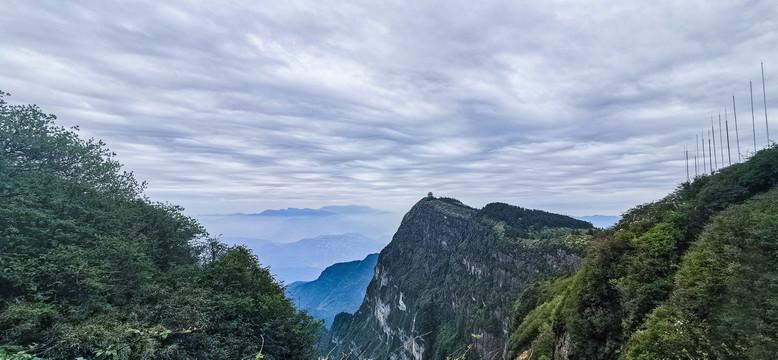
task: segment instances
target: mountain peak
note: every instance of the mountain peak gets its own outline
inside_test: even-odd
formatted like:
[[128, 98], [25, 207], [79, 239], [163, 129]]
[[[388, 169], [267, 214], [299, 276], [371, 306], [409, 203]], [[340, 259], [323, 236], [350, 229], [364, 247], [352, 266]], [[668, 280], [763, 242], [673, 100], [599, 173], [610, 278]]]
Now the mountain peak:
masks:
[[424, 209], [422, 208], [430, 209], [448, 216], [464, 217], [473, 215], [473, 214], [476, 209], [466, 205], [457, 199], [445, 197], [425, 197], [418, 201], [406, 215], [413, 213], [415, 209]]
[[347, 334], [331, 334], [331, 338], [346, 352], [356, 348], [367, 357], [384, 358], [404, 344], [412, 344], [393, 354], [399, 359], [422, 358], [443, 358], [467, 346], [474, 332], [484, 336], [477, 350], [481, 357], [489, 358], [501, 354], [510, 321], [506, 321], [518, 293], [531, 282], [545, 277], [571, 273], [579, 267], [583, 253], [581, 244], [589, 238], [590, 224], [561, 215], [499, 203], [491, 204], [479, 210], [452, 198], [426, 197], [417, 202], [405, 216], [391, 243], [382, 250], [362, 305], [353, 318]]

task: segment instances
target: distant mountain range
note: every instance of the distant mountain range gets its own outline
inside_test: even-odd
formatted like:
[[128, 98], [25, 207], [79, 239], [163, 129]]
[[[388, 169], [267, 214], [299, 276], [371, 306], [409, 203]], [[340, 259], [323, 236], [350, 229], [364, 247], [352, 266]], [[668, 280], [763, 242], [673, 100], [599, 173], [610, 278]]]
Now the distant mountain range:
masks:
[[326, 206], [319, 209], [315, 209], [305, 208], [301, 209], [297, 208], [291, 208], [275, 210], [265, 210], [258, 214], [244, 214], [242, 215], [257, 216], [285, 216], [289, 217], [310, 216], [326, 216], [352, 214], [382, 214], [387, 212], [376, 210], [366, 206], [349, 205], [347, 206]]
[[305, 209], [293, 208], [274, 210], [265, 210], [259, 213], [208, 214], [197, 216], [198, 221], [214, 236], [220, 235], [223, 242], [237, 244], [244, 242], [255, 242], [259, 240], [269, 240], [275, 242], [286, 243], [328, 234], [358, 233], [370, 238], [379, 239], [387, 243], [401, 221], [401, 215], [364, 206], [348, 205], [350, 206], [327, 206], [317, 209], [303, 208]]
[[329, 328], [337, 314], [342, 312], [353, 313], [357, 311], [363, 300], [368, 284], [372, 278], [378, 257], [377, 253], [369, 255], [363, 260], [335, 264], [326, 268], [316, 280], [308, 282], [294, 282], [287, 287], [286, 294], [293, 299], [296, 306], [316, 318], [325, 320], [324, 326]]
[[363, 259], [369, 254], [378, 252], [385, 246], [384, 242], [369, 238], [359, 234], [348, 233], [337, 235], [324, 235], [313, 238], [309, 238], [291, 243], [278, 243], [266, 241], [258, 241], [247, 245], [258, 256], [260, 263], [264, 266], [269, 266], [271, 274], [278, 280], [288, 283], [296, 281], [310, 281], [316, 279], [326, 267], [336, 263]]

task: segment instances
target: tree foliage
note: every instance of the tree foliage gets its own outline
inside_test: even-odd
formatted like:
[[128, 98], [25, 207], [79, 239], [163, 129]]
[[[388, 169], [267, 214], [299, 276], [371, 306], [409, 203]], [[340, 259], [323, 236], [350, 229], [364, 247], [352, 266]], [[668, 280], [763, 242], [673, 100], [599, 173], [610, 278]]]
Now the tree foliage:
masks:
[[778, 353], [778, 342], [775, 337], [778, 332], [778, 270], [775, 265], [775, 255], [778, 251], [778, 190], [772, 190], [741, 205], [734, 206], [715, 217], [683, 259], [674, 280], [675, 288], [668, 301], [650, 314], [642, 329], [635, 333], [628, 344], [626, 358], [631, 359], [667, 358], [680, 354], [694, 358], [739, 359], [768, 359]]
[[[589, 248], [584, 266], [572, 279], [568, 289], [555, 292], [563, 298], [547, 319], [552, 325], [556, 348], [565, 352], [568, 359], [771, 358], [765, 354], [775, 353], [775, 300], [778, 296], [774, 260], [778, 220], [774, 218], [775, 190], [778, 179], [778, 147], [773, 146], [755, 154], [749, 161], [725, 168], [715, 175], [698, 177], [694, 182], [681, 184], [677, 190], [659, 201], [638, 206], [627, 212], [616, 226], [598, 234]], [[536, 303], [520, 312], [515, 334], [517, 351], [535, 348], [529, 342], [534, 334], [523, 331], [530, 328], [546, 301]], [[528, 298], [540, 297], [529, 293]]]
[[10, 105], [4, 100], [7, 94], [0, 92], [0, 273], [0, 357], [33, 358], [113, 358], [118, 359], [165, 358], [237, 359], [262, 353], [266, 359], [310, 358], [315, 356], [314, 343], [319, 324], [295, 308], [268, 272], [246, 248], [226, 246], [211, 238], [196, 221], [184, 215], [179, 206], [153, 202], [142, 194], [143, 186], [114, 159], [114, 155], [101, 141], [79, 139], [76, 128], [66, 129], [55, 125], [55, 117], [44, 113], [36, 105]]

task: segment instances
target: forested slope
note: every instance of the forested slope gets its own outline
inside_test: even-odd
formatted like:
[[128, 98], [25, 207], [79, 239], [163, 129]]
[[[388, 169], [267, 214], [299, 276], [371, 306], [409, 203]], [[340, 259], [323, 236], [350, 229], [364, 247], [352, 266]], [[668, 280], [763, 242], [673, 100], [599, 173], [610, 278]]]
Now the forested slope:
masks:
[[515, 328], [509, 346], [509, 356], [537, 360], [544, 356], [556, 359], [772, 359], [778, 351], [778, 200], [778, 148], [774, 146], [755, 154], [747, 162], [730, 166], [713, 175], [706, 175], [684, 184], [664, 199], [631, 209], [616, 226], [599, 234], [589, 250], [583, 268], [572, 277], [534, 284], [523, 293], [515, 308], [514, 317]]
[[208, 238], [206, 231], [177, 206], [153, 202], [142, 194], [143, 186], [129, 173], [124, 172], [112, 153], [99, 141], [79, 139], [75, 129], [55, 127], [54, 116], [45, 114], [36, 106], [9, 105], [0, 91], [0, 358], [103, 359], [239, 359], [261, 353], [268, 359], [313, 358], [317, 355], [313, 347], [319, 324], [294, 308], [282, 289], [249, 251], [240, 247], [228, 247]]

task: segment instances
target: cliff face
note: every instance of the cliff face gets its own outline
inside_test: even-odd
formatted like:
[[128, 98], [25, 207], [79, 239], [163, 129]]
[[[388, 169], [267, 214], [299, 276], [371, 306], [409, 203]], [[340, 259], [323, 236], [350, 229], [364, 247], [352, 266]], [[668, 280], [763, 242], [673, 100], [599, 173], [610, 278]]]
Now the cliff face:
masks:
[[375, 359], [437, 359], [460, 356], [467, 351], [468, 345], [483, 358], [501, 358], [510, 323], [510, 314], [513, 303], [524, 288], [532, 282], [573, 272], [580, 267], [582, 245], [586, 242], [591, 225], [568, 217], [501, 204], [491, 204], [478, 211], [452, 199], [425, 198], [417, 203], [405, 216], [391, 243], [381, 252], [363, 303], [349, 324], [333, 337], [339, 352]]

